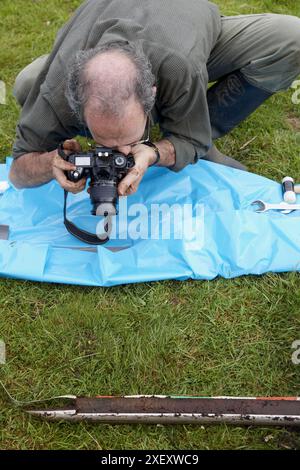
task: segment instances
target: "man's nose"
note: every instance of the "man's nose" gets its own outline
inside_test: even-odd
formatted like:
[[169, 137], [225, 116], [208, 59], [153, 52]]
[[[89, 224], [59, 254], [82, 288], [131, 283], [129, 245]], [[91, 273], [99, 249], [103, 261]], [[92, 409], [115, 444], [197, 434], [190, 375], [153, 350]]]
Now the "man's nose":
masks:
[[122, 153], [126, 155], [128, 155], [131, 151], [131, 146], [129, 145], [125, 145], [127, 146], [121, 146], [117, 147], [117, 150]]

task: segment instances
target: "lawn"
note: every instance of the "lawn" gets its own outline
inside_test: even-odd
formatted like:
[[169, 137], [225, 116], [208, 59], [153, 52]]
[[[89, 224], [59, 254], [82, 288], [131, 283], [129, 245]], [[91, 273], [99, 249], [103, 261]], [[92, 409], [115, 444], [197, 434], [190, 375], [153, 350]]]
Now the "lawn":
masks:
[[[298, 274], [268, 274], [261, 277], [250, 276], [229, 280], [146, 283], [109, 288], [88, 288], [0, 279], [0, 337], [7, 345], [7, 363], [0, 366], [0, 380], [16, 399], [25, 401], [63, 394], [91, 395], [132, 394], [186, 394], [203, 396], [224, 395], [250, 396], [299, 395], [300, 366], [292, 363], [292, 343], [300, 338], [300, 284]], [[176, 426], [108, 425], [49, 423], [31, 419], [7, 400], [5, 394], [0, 392], [0, 449], [300, 449], [300, 434], [288, 429], [218, 425], [204, 426], [180, 425]], [[11, 94], [14, 79], [19, 70], [38, 56], [49, 51], [57, 30], [81, 2], [77, 0], [0, 0], [0, 79], [7, 84], [7, 105], [0, 105], [0, 155], [3, 161], [10, 154], [19, 108]], [[288, 174], [297, 176], [300, 172], [299, 146], [300, 142], [300, 107], [292, 103], [293, 89], [273, 97], [233, 133], [222, 140], [221, 148], [247, 164], [251, 171], [279, 181]], [[230, 15], [266, 12], [300, 15], [298, 2], [286, 0], [218, 0], [222, 13]]]

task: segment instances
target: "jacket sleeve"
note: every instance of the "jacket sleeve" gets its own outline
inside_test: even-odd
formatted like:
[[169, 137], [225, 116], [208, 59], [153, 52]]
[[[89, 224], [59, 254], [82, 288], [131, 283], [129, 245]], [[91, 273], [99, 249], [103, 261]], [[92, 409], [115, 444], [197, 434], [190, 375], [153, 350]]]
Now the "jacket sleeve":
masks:
[[189, 164], [196, 163], [198, 159], [204, 156], [207, 152], [211, 144], [211, 129], [206, 95], [207, 91], [208, 78], [206, 66], [195, 70], [187, 60], [177, 56], [165, 60], [161, 68], [158, 84], [158, 101], [157, 105], [160, 116], [160, 127], [164, 137], [171, 141], [175, 148], [176, 154], [176, 163], [171, 169], [175, 171], [179, 171]]
[[34, 89], [30, 92], [22, 110], [19, 121], [16, 128], [16, 136], [13, 148], [13, 157], [18, 158], [25, 154], [33, 152], [48, 152], [54, 150], [58, 145], [61, 142], [76, 135], [76, 130], [69, 127], [67, 129], [52, 104], [46, 85], [42, 85], [38, 93], [34, 93]]

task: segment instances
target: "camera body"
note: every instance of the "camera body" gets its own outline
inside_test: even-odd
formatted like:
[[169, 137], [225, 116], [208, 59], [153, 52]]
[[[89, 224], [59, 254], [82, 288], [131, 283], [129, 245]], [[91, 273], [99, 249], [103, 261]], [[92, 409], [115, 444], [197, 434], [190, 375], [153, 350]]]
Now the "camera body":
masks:
[[118, 198], [117, 188], [118, 184], [135, 164], [132, 154], [126, 155], [110, 148], [97, 146], [94, 150], [87, 152], [72, 153], [64, 158], [75, 166], [77, 170], [67, 171], [67, 178], [71, 181], [76, 182], [83, 178], [90, 178], [90, 194], [92, 206], [92, 214], [101, 216], [116, 215], [117, 211], [116, 207]]

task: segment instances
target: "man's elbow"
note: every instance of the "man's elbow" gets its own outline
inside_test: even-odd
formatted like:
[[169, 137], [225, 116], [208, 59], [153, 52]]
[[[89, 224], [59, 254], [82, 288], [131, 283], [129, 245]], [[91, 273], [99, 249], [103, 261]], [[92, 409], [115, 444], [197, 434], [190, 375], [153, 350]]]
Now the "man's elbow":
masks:
[[46, 153], [44, 154], [37, 152], [24, 154], [13, 160], [9, 173], [9, 178], [12, 184], [18, 189], [32, 188], [40, 186], [47, 183], [53, 179], [53, 171], [52, 167], [53, 159], [53, 153]]

